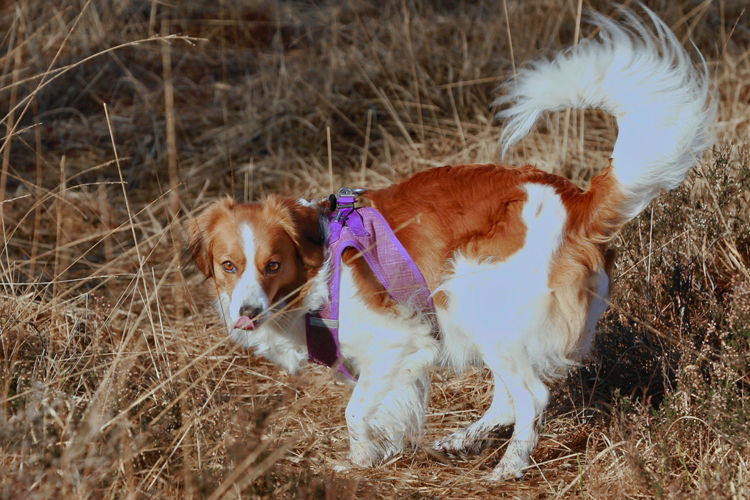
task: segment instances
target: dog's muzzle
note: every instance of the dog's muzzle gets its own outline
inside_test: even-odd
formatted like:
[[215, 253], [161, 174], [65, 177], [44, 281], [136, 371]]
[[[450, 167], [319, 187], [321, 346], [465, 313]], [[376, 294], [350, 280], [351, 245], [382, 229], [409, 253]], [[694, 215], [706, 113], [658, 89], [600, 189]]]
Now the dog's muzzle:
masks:
[[256, 329], [257, 325], [253, 320], [258, 320], [261, 315], [262, 311], [259, 307], [252, 308], [251, 306], [242, 306], [240, 309], [240, 317], [237, 321], [234, 326], [235, 329], [248, 330], [252, 330]]

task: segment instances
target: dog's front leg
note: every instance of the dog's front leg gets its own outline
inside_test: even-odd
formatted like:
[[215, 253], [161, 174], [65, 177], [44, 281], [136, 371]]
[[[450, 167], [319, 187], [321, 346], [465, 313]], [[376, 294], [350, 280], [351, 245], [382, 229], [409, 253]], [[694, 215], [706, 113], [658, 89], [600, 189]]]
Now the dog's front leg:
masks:
[[429, 388], [428, 363], [424, 362], [424, 353], [417, 353], [410, 355], [395, 352], [390, 363], [386, 362], [387, 356], [379, 356], [379, 363], [362, 371], [346, 410], [346, 416], [350, 439], [350, 451], [349, 458], [354, 464], [365, 467], [373, 466], [388, 458], [404, 451], [405, 441], [417, 439], [423, 426]]
[[354, 389], [346, 409], [346, 418], [350, 442], [349, 460], [356, 465], [363, 467], [369, 467], [385, 458], [377, 445], [373, 440], [374, 436], [369, 427], [368, 418], [372, 411], [373, 384], [369, 380], [361, 376]]

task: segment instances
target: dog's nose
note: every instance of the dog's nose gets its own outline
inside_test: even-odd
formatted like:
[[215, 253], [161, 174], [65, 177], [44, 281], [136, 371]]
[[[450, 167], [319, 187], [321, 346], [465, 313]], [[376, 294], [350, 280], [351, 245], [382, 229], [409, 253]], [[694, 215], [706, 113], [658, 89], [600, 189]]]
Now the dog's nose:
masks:
[[259, 317], [262, 311], [260, 307], [254, 307], [250, 305], [243, 305], [240, 309], [240, 316], [244, 316], [248, 317], [252, 319]]

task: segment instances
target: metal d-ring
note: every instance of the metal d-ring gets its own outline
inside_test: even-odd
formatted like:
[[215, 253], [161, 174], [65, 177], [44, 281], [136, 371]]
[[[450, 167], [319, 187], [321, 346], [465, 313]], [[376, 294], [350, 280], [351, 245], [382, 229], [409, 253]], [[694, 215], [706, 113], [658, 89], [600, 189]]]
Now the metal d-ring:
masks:
[[358, 196], [367, 193], [369, 190], [366, 188], [354, 188], [354, 189], [346, 187], [342, 187], [339, 191], [337, 197], [340, 198], [343, 196]]

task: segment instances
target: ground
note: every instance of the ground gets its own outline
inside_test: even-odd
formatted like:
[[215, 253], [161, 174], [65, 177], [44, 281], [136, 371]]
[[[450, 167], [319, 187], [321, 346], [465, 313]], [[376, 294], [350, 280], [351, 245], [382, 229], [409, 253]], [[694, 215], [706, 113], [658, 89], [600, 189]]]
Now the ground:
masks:
[[489, 107], [498, 86], [527, 62], [594, 35], [578, 14], [581, 5], [615, 16], [617, 7], [601, 1], [532, 0], [339, 2], [68, 0], [20, 0], [0, 6], [3, 125], [0, 205], [4, 246], [0, 258], [0, 498], [442, 498], [631, 497], [748, 498], [750, 311], [750, 170], [746, 140], [750, 118], [750, 32], [741, 0], [646, 2], [674, 30], [699, 64], [701, 52], [714, 81], [719, 107], [715, 144], [677, 191], [663, 194], [613, 242], [618, 252], [612, 305], [600, 323], [593, 355], [563, 380], [551, 383], [552, 401], [542, 423], [540, 443], [523, 478], [493, 485], [480, 481], [501, 457], [508, 430], [500, 430], [480, 455], [453, 461], [432, 452], [426, 443], [478, 418], [489, 404], [490, 378], [480, 369], [459, 375], [436, 369], [425, 436], [408, 453], [372, 469], [334, 472], [348, 452], [344, 408], [350, 391], [317, 365], [294, 377], [229, 342], [213, 308], [207, 282], [183, 259], [185, 222], [210, 201], [227, 194], [248, 202], [275, 193], [306, 197], [325, 196], [342, 185], [380, 187], [432, 166], [467, 163], [531, 164], [569, 177], [582, 187], [605, 166], [616, 135], [614, 120], [600, 112], [553, 113], [502, 160], [498, 138], [502, 130]]

